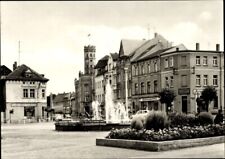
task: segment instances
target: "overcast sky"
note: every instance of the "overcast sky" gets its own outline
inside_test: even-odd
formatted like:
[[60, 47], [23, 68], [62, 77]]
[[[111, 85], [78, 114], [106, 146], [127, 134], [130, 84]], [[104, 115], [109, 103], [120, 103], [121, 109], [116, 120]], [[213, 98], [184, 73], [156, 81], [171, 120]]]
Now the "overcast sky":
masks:
[[[94, 1], [90, 2], [86, 1], [69, 1], [65, 2], [61, 1], [37, 2], [39, 1], [30, 2], [26, 1], [22, 2], [1, 2], [1, 47], [2, 59], [1, 63], [12, 69], [13, 62], [18, 60], [18, 41], [21, 40], [21, 45], [20, 64], [25, 64], [41, 74], [45, 74], [45, 77], [49, 79], [47, 93], [57, 93], [75, 91], [74, 84], [74, 79], [78, 77], [79, 70], [84, 71], [83, 49], [84, 45], [91, 44], [96, 45], [96, 61], [105, 55], [111, 52], [119, 52], [120, 39], [147, 39], [153, 37], [154, 32], [157, 32], [173, 43], [174, 45], [182, 43], [189, 49], [195, 49], [195, 42], [200, 42], [200, 49], [207, 50], [215, 50], [216, 43], [220, 43], [223, 50], [223, 0], [213, 0], [211, 1], [152, 1], [114, 1]], [[87, 34], [91, 34], [89, 39]]]

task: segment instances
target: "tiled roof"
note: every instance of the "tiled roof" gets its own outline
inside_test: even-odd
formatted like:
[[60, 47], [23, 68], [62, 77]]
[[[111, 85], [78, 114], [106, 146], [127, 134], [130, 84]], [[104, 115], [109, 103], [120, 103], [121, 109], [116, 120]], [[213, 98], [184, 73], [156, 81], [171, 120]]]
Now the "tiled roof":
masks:
[[40, 81], [47, 82], [48, 80], [49, 79], [45, 78], [40, 74], [33, 70], [27, 66], [23, 64], [24, 65], [19, 66], [12, 72], [6, 77], [6, 80], [15, 80], [30, 81]]
[[3, 65], [1, 66], [0, 67], [0, 76], [6, 76], [12, 72], [9, 68], [4, 65]]
[[[147, 53], [149, 54], [153, 49], [157, 44], [158, 46], [158, 47], [156, 48], [161, 49], [168, 48], [170, 45], [168, 41], [169, 40], [167, 40], [162, 36], [160, 34], [156, 34], [156, 36], [154, 38], [147, 41], [142, 45], [133, 51], [131, 55], [131, 59], [129, 60], [134, 61], [135, 61], [139, 58]], [[154, 50], [154, 51], [151, 52], [154, 52], [158, 50]], [[159, 44], [161, 46], [159, 47]]]
[[[127, 55], [126, 56], [130, 55], [133, 51], [147, 41], [145, 40], [136, 40], [126, 39], [122, 39], [121, 42], [120, 50], [121, 48], [123, 52], [123, 55]], [[122, 56], [121, 54], [120, 56]]]
[[102, 68], [106, 66], [108, 61], [108, 57], [110, 56], [107, 55], [105, 56], [101, 59], [99, 60], [97, 64], [96, 64], [94, 68], [97, 69], [98, 68]]

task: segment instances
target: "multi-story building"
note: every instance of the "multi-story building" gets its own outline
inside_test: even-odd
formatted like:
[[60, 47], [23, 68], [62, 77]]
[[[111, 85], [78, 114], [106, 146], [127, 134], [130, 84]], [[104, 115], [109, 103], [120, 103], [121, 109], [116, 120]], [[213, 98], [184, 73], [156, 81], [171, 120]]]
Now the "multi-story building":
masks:
[[218, 97], [210, 104], [209, 109], [210, 112], [215, 113], [221, 108], [224, 109], [224, 56], [223, 52], [219, 50], [219, 44], [217, 44], [215, 50], [200, 50], [200, 44], [196, 42], [196, 50], [181, 49], [177, 47], [172, 50], [166, 51], [160, 54], [161, 62], [161, 70], [162, 89], [167, 87], [174, 90], [177, 96], [174, 101], [174, 109], [179, 112], [192, 113], [197, 111], [197, 107], [196, 98], [200, 96], [203, 89], [207, 86], [214, 86], [216, 89]]
[[[120, 45], [119, 53], [116, 66], [116, 100], [121, 103], [124, 103], [131, 113], [133, 112], [133, 110], [131, 106], [131, 69], [130, 58], [135, 49], [136, 49], [145, 43], [146, 43], [146, 40], [134, 40], [122, 39]], [[126, 88], [128, 89], [126, 93]], [[127, 82], [127, 83], [125, 82], [126, 80]]]
[[105, 56], [101, 59], [98, 62], [95, 67], [95, 95], [96, 95], [95, 99], [100, 105], [102, 114], [106, 113], [105, 112], [105, 99], [106, 89], [106, 85], [108, 82], [111, 86], [113, 95], [113, 99], [111, 100], [115, 100], [116, 98], [116, 63], [118, 56], [118, 54], [116, 53], [110, 53], [110, 54]]
[[94, 68], [95, 64], [95, 54], [96, 50], [95, 46], [89, 45], [88, 46], [84, 46], [84, 75], [80, 70], [79, 75], [79, 79], [75, 79], [75, 98], [76, 100], [74, 108], [72, 108], [73, 112], [72, 115], [74, 118], [78, 117], [82, 114], [91, 114], [91, 106], [92, 102], [95, 98], [95, 94], [94, 90], [95, 86], [94, 78], [95, 74]]
[[133, 105], [137, 105], [136, 109], [148, 109], [161, 110], [165, 111], [166, 109], [164, 103], [162, 106], [159, 100], [159, 96], [158, 94], [164, 87], [175, 91], [176, 97], [173, 104], [173, 109], [178, 112], [191, 113], [196, 112], [197, 109], [196, 98], [200, 96], [200, 92], [208, 85], [212, 85], [216, 87], [218, 97], [215, 101], [211, 103], [210, 110], [213, 113], [217, 112], [218, 108], [221, 107], [224, 102], [224, 82], [223, 84], [224, 76], [223, 53], [219, 49], [219, 44], [216, 48], [216, 51], [212, 51], [202, 50], [199, 49], [199, 44], [196, 45], [196, 50], [188, 50], [184, 45], [172, 46], [168, 46], [164, 42], [164, 47], [160, 47], [156, 48], [157, 45], [163, 45], [159, 43], [147, 51], [143, 51], [135, 60], [132, 60], [132, 93]]
[[5, 97], [6, 107], [4, 113], [4, 121], [7, 122], [21, 122], [27, 119], [31, 120], [30, 121], [34, 120], [38, 121], [40, 119], [46, 118], [46, 112], [45, 110], [47, 106], [46, 99], [46, 87], [48, 80], [49, 79], [45, 78], [43, 74], [40, 74], [36, 72], [27, 66], [25, 65], [18, 66], [18, 68], [14, 63], [14, 68], [12, 72], [10, 73], [4, 78], [5, 82]]
[[132, 105], [134, 112], [141, 109], [157, 110], [161, 110], [163, 109], [159, 100], [160, 99], [158, 94], [161, 90], [161, 77], [160, 72], [161, 70], [160, 65], [161, 61], [159, 57], [160, 52], [167, 50], [171, 47], [171, 43], [170, 43], [160, 35], [155, 33], [155, 37], [153, 39], [149, 40], [144, 44], [137, 49], [135, 51], [132, 57], [131, 57], [132, 81]]

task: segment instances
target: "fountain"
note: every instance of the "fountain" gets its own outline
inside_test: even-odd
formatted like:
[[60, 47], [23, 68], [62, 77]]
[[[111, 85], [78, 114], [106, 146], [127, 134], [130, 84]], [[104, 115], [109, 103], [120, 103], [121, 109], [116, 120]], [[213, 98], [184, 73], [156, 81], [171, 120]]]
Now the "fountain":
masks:
[[58, 122], [55, 125], [56, 130], [63, 131], [88, 131], [95, 130], [93, 131], [100, 130], [105, 130], [103, 131], [109, 130], [113, 128], [120, 128], [129, 127], [130, 125], [130, 120], [128, 116], [128, 111], [124, 104], [117, 102], [115, 103], [113, 100], [113, 95], [111, 86], [108, 81], [106, 85], [105, 104], [105, 120], [101, 119], [103, 114], [101, 114], [100, 105], [98, 101], [93, 101], [92, 104], [93, 117], [89, 120], [85, 119], [85, 120], [74, 121]]

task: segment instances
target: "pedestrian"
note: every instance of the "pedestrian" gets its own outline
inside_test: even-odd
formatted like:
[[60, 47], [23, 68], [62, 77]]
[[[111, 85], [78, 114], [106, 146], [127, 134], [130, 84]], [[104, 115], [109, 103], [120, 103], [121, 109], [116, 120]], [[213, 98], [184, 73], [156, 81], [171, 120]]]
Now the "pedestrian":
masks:
[[222, 111], [223, 110], [219, 109], [217, 114], [214, 120], [214, 123], [217, 124], [222, 124], [223, 122], [223, 116]]

